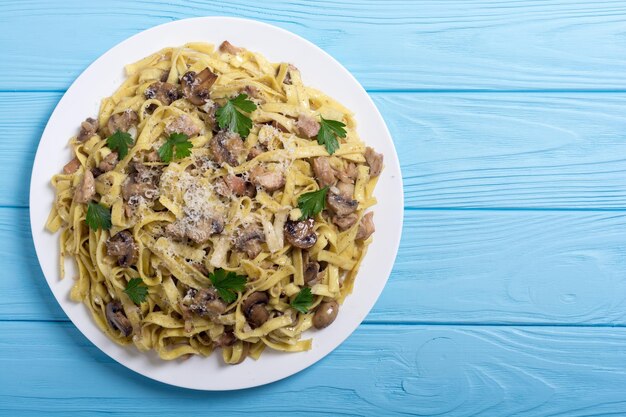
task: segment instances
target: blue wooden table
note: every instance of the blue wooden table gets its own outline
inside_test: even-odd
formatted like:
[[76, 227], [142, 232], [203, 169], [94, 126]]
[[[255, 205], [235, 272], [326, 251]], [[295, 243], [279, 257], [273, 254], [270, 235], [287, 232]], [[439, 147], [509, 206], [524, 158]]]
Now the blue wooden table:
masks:
[[[67, 414], [71, 412], [98, 415], [336, 415], [569, 416], [626, 414], [626, 5], [625, 1], [464, 1], [228, 1], [87, 1], [5, 0], [0, 1], [0, 341], [0, 416]], [[68, 321], [47, 288], [35, 255], [28, 222], [28, 184], [35, 151], [46, 121], [65, 90], [88, 64], [119, 41], [152, 26], [183, 17], [223, 15], [253, 18], [283, 27], [311, 40], [344, 64], [368, 90], [388, 123], [401, 159], [406, 193], [405, 227], [399, 257], [384, 293], [367, 319], [341, 347], [311, 368], [278, 383], [238, 392], [210, 393], [173, 388], [144, 378], [118, 365], [94, 347]]]

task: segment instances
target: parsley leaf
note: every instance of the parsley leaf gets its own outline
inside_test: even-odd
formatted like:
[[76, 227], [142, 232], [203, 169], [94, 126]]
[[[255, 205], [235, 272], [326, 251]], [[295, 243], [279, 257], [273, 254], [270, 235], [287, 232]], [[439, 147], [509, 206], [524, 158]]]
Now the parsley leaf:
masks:
[[337, 138], [345, 138], [346, 136], [345, 124], [339, 121], [324, 119], [320, 114], [320, 128], [317, 137], [318, 144], [325, 146], [328, 153], [332, 155], [339, 147], [339, 143]]
[[192, 143], [187, 140], [189, 140], [189, 136], [183, 133], [172, 133], [163, 145], [158, 149], [158, 153], [161, 160], [168, 163], [172, 161], [175, 158], [181, 158], [189, 156], [191, 153]]
[[132, 278], [127, 284], [124, 291], [134, 303], [138, 305], [142, 303], [145, 299], [148, 293], [148, 288], [143, 282], [141, 278]]
[[247, 116], [238, 110], [249, 113], [255, 110], [257, 107], [255, 103], [249, 100], [247, 94], [239, 94], [236, 98], [228, 100], [224, 106], [217, 109], [216, 113], [218, 124], [221, 129], [227, 129], [233, 132], [237, 132], [243, 139], [247, 137], [252, 126], [252, 120]]
[[117, 130], [116, 132], [107, 138], [107, 146], [112, 150], [117, 151], [120, 160], [124, 158], [128, 153], [129, 146], [133, 145], [133, 140], [129, 133]]
[[234, 272], [225, 270], [221, 268], [217, 268], [213, 273], [209, 274], [209, 278], [216, 289], [220, 297], [227, 303], [231, 303], [237, 299], [237, 291], [245, 291], [245, 285], [247, 281], [247, 277], [238, 275]]
[[313, 299], [314, 297], [311, 292], [311, 288], [307, 287], [303, 287], [300, 291], [292, 301], [291, 300], [290, 306], [298, 311], [302, 313], [307, 313], [309, 309], [313, 303]]
[[298, 199], [298, 207], [302, 213], [300, 220], [304, 220], [308, 218], [316, 215], [322, 211], [325, 207], [326, 201], [326, 196], [329, 189], [328, 187], [325, 187], [320, 190], [306, 193], [301, 195]]
[[110, 210], [106, 207], [97, 203], [89, 202], [88, 205], [86, 217], [86, 222], [89, 227], [94, 230], [101, 229], [107, 230], [111, 228], [111, 215]]

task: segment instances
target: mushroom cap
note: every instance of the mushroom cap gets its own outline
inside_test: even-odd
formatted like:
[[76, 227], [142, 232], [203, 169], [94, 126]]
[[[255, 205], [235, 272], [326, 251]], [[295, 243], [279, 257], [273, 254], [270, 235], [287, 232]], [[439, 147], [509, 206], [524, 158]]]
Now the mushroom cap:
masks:
[[126, 316], [122, 307], [121, 303], [117, 301], [112, 301], [106, 304], [105, 311], [107, 322], [112, 329], [120, 331], [124, 337], [128, 337], [132, 332], [132, 325], [129, 320]]
[[314, 230], [314, 219], [310, 218], [302, 221], [294, 221], [288, 220], [285, 224], [284, 231], [284, 235], [288, 242], [295, 247], [306, 249], [312, 247], [317, 241], [317, 236]]
[[312, 320], [314, 327], [318, 329], [322, 329], [330, 325], [336, 319], [339, 309], [339, 304], [334, 300], [322, 302], [317, 308]]

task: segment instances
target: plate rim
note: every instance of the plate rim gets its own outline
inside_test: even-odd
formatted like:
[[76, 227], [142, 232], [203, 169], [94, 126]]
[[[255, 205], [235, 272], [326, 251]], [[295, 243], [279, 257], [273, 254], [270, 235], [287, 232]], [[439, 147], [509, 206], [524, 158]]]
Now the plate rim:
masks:
[[[397, 257], [402, 233], [404, 212], [404, 189], [398, 155], [394, 142], [384, 119], [370, 96], [359, 82], [342, 64], [321, 48], [303, 37], [286, 29], [262, 21], [244, 18], [227, 16], [202, 16], [175, 20], [157, 25], [138, 32], [114, 45], [88, 65], [67, 89], [52, 111], [40, 138], [33, 162], [29, 190], [29, 211], [30, 229], [39, 265], [46, 282], [56, 301], [75, 328], [92, 344], [111, 359], [130, 370], [153, 380], [170, 385], [189, 389], [207, 391], [226, 391], [244, 389], [268, 384], [296, 374], [320, 361], [344, 343], [362, 323], [372, 309], [379, 298], [390, 276]], [[43, 249], [36, 235], [48, 232], [43, 229], [35, 231], [36, 225], [45, 224], [45, 220], [36, 216], [33, 209], [37, 191], [41, 181], [35, 174], [41, 164], [43, 143], [63, 105], [75, 91], [73, 90], [80, 81], [110, 55], [115, 51], [142, 38], [174, 26], [198, 22], [224, 21], [239, 25], [253, 25], [288, 36], [321, 54], [349, 78], [362, 95], [359, 99], [365, 99], [374, 111], [370, 116], [374, 115], [380, 124], [394, 156], [385, 154], [385, 170], [391, 170], [398, 176], [393, 178], [399, 185], [399, 205], [395, 210], [400, 213], [394, 221], [393, 242], [386, 242], [385, 248], [391, 252], [382, 284], [362, 316], [350, 323], [347, 329], [341, 331], [330, 349], [322, 353], [318, 352], [313, 360], [305, 361], [304, 365], [295, 366], [291, 370], [263, 380], [237, 386], [219, 387], [202, 387], [189, 383], [175, 382], [141, 369], [129, 359], [125, 360], [117, 357], [113, 351], [120, 347], [126, 351], [134, 348], [121, 347], [109, 339], [96, 325], [83, 303], [60, 298], [53, 287], [53, 280], [60, 281], [57, 271], [54, 277], [49, 277], [45, 270], [42, 254]], [[97, 336], [81, 326], [71, 312], [69, 303], [80, 305], [88, 316], [91, 327], [104, 336], [110, 346], [104, 346], [96, 340]], [[356, 281], [363, 272], [360, 268]], [[294, 355], [294, 353], [279, 353], [283, 355]], [[373, 257], [370, 252], [364, 258]], [[121, 68], [128, 63], [120, 63]], [[312, 337], [314, 341], [320, 336]], [[200, 358], [205, 361], [211, 358]], [[73, 279], [67, 276], [65, 280]], [[310, 352], [315, 351], [315, 345]], [[45, 183], [49, 184], [48, 177]], [[103, 97], [98, 97], [99, 102]]]

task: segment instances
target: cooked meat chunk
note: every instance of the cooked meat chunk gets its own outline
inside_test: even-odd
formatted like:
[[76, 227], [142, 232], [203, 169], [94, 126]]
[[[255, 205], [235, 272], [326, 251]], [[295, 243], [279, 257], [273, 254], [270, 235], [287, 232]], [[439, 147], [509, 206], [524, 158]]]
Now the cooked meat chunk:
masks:
[[331, 210], [338, 216], [346, 216], [352, 213], [357, 209], [358, 205], [358, 201], [348, 198], [346, 198], [339, 193], [339, 190], [333, 187], [327, 195], [326, 202], [327, 200], [327, 207]]
[[112, 152], [109, 154], [99, 163], [98, 168], [101, 173], [108, 172], [114, 169], [118, 162], [119, 162], [118, 157], [118, 153], [116, 152]]
[[336, 186], [339, 191], [340, 194], [347, 199], [352, 199], [354, 194], [354, 184], [352, 183], [347, 182], [339, 181]]
[[148, 201], [155, 201], [159, 196], [159, 190], [158, 186], [162, 170], [158, 167], [149, 167], [139, 163], [134, 163], [132, 166], [133, 171], [126, 180], [122, 186], [122, 194], [124, 201], [128, 201], [132, 205], [138, 204], [141, 199]]
[[283, 172], [277, 171], [270, 171], [267, 167], [258, 165], [254, 167], [250, 170], [250, 181], [254, 184], [263, 188], [267, 191], [271, 192], [279, 189], [284, 186], [286, 181]]
[[314, 173], [315, 177], [319, 183], [320, 187], [332, 186], [336, 182], [335, 173], [334, 169], [330, 165], [328, 157], [316, 157], [318, 158], [313, 158], [311, 163]]
[[152, 150], [152, 151], [146, 153], [145, 156], [145, 161], [148, 162], [158, 162], [160, 161], [160, 157], [157, 151], [156, 150]]
[[219, 48], [220, 52], [227, 53], [235, 55], [241, 51], [242, 49], [231, 44], [229, 41], [225, 40], [220, 44]]
[[86, 120], [82, 122], [79, 133], [77, 139], [80, 143], [92, 137], [96, 134], [98, 127], [98, 123], [96, 119], [91, 118], [87, 118]]
[[260, 148], [257, 146], [250, 148], [247, 158], [248, 162], [249, 161], [264, 153], [264, 150]]
[[262, 96], [259, 90], [256, 86], [248, 85], [244, 87], [243, 92], [250, 97], [258, 99], [262, 99]]
[[132, 110], [128, 109], [122, 113], [118, 113], [111, 115], [107, 123], [108, 134], [111, 135], [118, 131], [124, 132], [128, 132], [131, 128], [131, 127], [136, 126], [139, 120], [137, 113]]
[[364, 240], [370, 237], [375, 230], [375, 226], [373, 220], [373, 212], [369, 212], [364, 215], [359, 224], [358, 230], [355, 239], [358, 240]]
[[383, 167], [383, 155], [378, 153], [374, 151], [374, 149], [370, 147], [366, 147], [365, 154], [364, 154], [366, 161], [370, 168], [370, 177], [374, 177], [378, 176], [381, 172]]
[[301, 221], [293, 221], [289, 220], [285, 223], [284, 232], [285, 237], [290, 244], [298, 248], [307, 249], [313, 246], [317, 241], [317, 236], [314, 229], [315, 221], [311, 218]]
[[352, 213], [345, 216], [333, 216], [332, 221], [341, 231], [345, 231], [351, 227], [356, 223], [358, 219], [358, 215], [356, 213]]
[[132, 325], [130, 321], [126, 316], [124, 312], [123, 308], [120, 302], [116, 301], [112, 301], [107, 304], [105, 309], [106, 313], [107, 324], [114, 330], [119, 331], [125, 338], [131, 335], [133, 330]]
[[220, 347], [226, 347], [234, 345], [238, 340], [236, 336], [234, 334], [232, 330], [228, 331], [225, 330], [223, 334], [215, 341], [215, 346]]
[[110, 256], [117, 257], [118, 265], [122, 267], [128, 267], [135, 264], [138, 259], [138, 248], [133, 238], [132, 234], [128, 231], [124, 230], [109, 238], [106, 243], [107, 255]]
[[343, 182], [348, 183], [354, 184], [358, 176], [358, 172], [357, 168], [355, 164], [347, 161], [343, 169], [335, 171], [335, 174], [339, 180]]
[[246, 196], [253, 197], [256, 193], [256, 189], [252, 183], [246, 181], [242, 178], [238, 176], [232, 175], [228, 175], [222, 179], [218, 180], [216, 184], [216, 192], [221, 195], [226, 197], [230, 197], [231, 195], [242, 196]]
[[177, 117], [168, 123], [165, 128], [165, 134], [169, 135], [173, 133], [181, 133], [186, 135], [190, 137], [197, 135], [200, 131], [200, 129], [188, 115], [183, 114]]
[[198, 290], [193, 288], [189, 288], [185, 296], [182, 300], [182, 304], [188, 307], [191, 312], [204, 317], [215, 317], [225, 312], [228, 305], [219, 298], [216, 290], [212, 288], [205, 288]]
[[165, 82], [158, 81], [150, 85], [145, 91], [145, 97], [148, 99], [155, 99], [159, 101], [164, 105], [170, 105], [174, 101], [178, 99], [179, 97], [178, 87], [176, 85]]
[[218, 77], [209, 68], [206, 68], [197, 74], [193, 71], [190, 71], [184, 74], [181, 78], [181, 83], [184, 97], [190, 102], [195, 105], [202, 106], [210, 96], [210, 89]]
[[304, 115], [300, 115], [297, 120], [296, 125], [298, 128], [301, 135], [308, 138], [312, 138], [318, 134], [320, 128], [320, 124], [313, 118], [309, 116]]
[[165, 229], [166, 234], [175, 239], [180, 240], [187, 238], [198, 244], [202, 244], [209, 240], [212, 235], [221, 233], [224, 228], [224, 220], [219, 216], [202, 216], [196, 221], [190, 223], [178, 221], [168, 224]]
[[266, 240], [263, 230], [259, 225], [251, 225], [239, 231], [235, 239], [234, 244], [236, 249], [247, 254], [250, 259], [254, 259], [262, 251], [261, 243]]
[[93, 175], [91, 171], [86, 170], [82, 179], [76, 188], [74, 195], [74, 201], [77, 203], [88, 203], [92, 199], [96, 192], [95, 185], [95, 180]]
[[220, 165], [226, 163], [234, 167], [239, 165], [246, 160], [247, 152], [241, 137], [237, 133], [226, 131], [221, 131], [213, 137], [209, 145], [215, 159]]
[[77, 171], [81, 164], [78, 158], [75, 157], [67, 163], [63, 168], [63, 174], [72, 174]]

